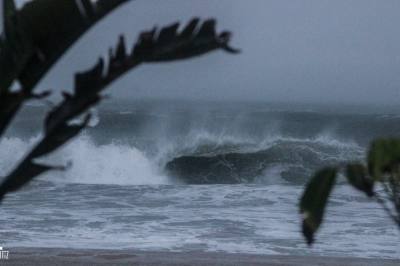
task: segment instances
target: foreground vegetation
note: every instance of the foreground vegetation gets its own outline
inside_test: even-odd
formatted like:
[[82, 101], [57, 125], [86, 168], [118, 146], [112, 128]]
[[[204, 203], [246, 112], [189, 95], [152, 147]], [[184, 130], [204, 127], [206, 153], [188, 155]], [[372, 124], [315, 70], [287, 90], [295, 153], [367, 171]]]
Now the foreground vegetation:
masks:
[[[99, 103], [103, 98], [101, 94], [110, 84], [129, 71], [144, 63], [167, 62], [195, 57], [220, 49], [234, 54], [240, 52], [228, 46], [232, 34], [227, 31], [217, 34], [215, 20], [211, 19], [203, 21], [195, 17], [179, 32], [179, 22], [160, 29], [156, 28], [141, 33], [136, 43], [128, 49], [122, 34], [115, 48], [111, 49], [107, 59], [101, 58], [91, 69], [76, 73], [73, 92], [63, 92], [63, 100], [48, 112], [44, 120], [44, 136], [11, 172], [3, 178], [0, 187], [0, 200], [8, 193], [17, 191], [42, 173], [52, 170], [64, 170], [65, 166], [52, 166], [38, 163], [37, 159], [51, 153], [79, 134], [87, 125], [90, 119], [89, 109]], [[130, 1], [126, 0], [99, 0], [94, 3], [89, 0], [36, 0], [28, 2], [19, 11], [16, 7], [14, 0], [3, 0], [3, 13], [4, 31], [0, 41], [0, 138], [24, 103], [29, 100], [46, 98], [51, 94], [51, 90], [38, 94], [34, 90], [41, 79], [70, 46], [92, 26], [118, 7]], [[81, 122], [72, 125], [71, 121], [76, 118], [81, 118]]]
[[343, 174], [346, 178], [349, 184], [366, 195], [381, 206], [387, 213], [389, 218], [400, 228], [400, 139], [380, 139], [373, 141], [369, 150], [366, 162], [355, 162], [345, 165], [329, 167], [318, 171], [311, 179], [307, 185], [300, 201], [300, 212], [302, 216], [302, 231], [309, 245], [314, 242], [314, 236], [323, 221], [325, 211], [329, 198], [338, 178], [339, 174]]

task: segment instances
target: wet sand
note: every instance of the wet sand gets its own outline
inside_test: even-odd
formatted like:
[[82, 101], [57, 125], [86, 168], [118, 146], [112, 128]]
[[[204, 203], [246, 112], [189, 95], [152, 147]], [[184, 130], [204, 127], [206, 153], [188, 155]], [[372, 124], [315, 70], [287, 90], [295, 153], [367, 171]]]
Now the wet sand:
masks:
[[299, 256], [277, 256], [263, 255], [241, 254], [232, 254], [213, 252], [184, 252], [180, 253], [168, 252], [147, 252], [131, 250], [94, 250], [72, 249], [24, 248], [10, 248], [9, 260], [0, 260], [0, 265], [52, 265], [57, 266], [72, 265], [76, 266], [85, 265], [162, 265], [166, 266], [179, 265], [196, 265], [194, 266], [207, 265], [249, 265], [284, 266], [288, 265], [305, 266], [317, 265], [324, 266], [340, 265], [347, 266], [396, 266], [400, 265], [400, 260], [349, 258], [321, 257]]

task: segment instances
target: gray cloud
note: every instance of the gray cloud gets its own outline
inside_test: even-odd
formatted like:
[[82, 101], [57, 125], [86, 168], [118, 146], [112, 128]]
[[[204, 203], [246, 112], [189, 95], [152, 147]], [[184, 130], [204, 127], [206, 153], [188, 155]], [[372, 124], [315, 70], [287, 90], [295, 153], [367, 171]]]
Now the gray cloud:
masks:
[[146, 1], [138, 0], [129, 4], [101, 23], [76, 45], [47, 77], [41, 84], [42, 88], [52, 88], [67, 89], [72, 87], [72, 75], [75, 70], [82, 70], [92, 65], [100, 54], [105, 54], [109, 46], [115, 43], [118, 33], [125, 33], [130, 43], [134, 40], [140, 30], [150, 28], [154, 25], [164, 25], [178, 20], [187, 22], [192, 16], [215, 17], [219, 20], [219, 29], [231, 29], [234, 33], [234, 45], [244, 50], [240, 56], [231, 56], [222, 52], [218, 52], [198, 59], [177, 63], [161, 65], [146, 65], [128, 75], [113, 85], [112, 96], [137, 98], [148, 97], [243, 100], [288, 101], [301, 102], [332, 101], [390, 103], [400, 103], [400, 15], [400, 0], [335, 0], [305, 0], [301, 1], [259, 0], [244, 1], [234, 0], [204, 0], [200, 1], [174, 0], [165, 1], [159, 0]]

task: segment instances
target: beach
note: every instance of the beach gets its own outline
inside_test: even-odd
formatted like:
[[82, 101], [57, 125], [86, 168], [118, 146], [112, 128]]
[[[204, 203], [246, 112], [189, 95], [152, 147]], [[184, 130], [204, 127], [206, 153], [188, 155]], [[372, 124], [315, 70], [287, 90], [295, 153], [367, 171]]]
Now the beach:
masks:
[[71, 265], [79, 266], [80, 265], [162, 265], [166, 266], [179, 265], [246, 265], [287, 266], [291, 265], [302, 266], [316, 265], [323, 266], [343, 265], [352, 266], [389, 266], [400, 265], [400, 260], [373, 259], [355, 258], [345, 258], [318, 256], [285, 256], [242, 254], [236, 254], [213, 252], [149, 252], [130, 250], [96, 250], [74, 249], [28, 248], [14, 248], [10, 250], [9, 259], [0, 261], [0, 265], [52, 265], [56, 266]]
[[[199, 105], [184, 103], [157, 103], [105, 105], [97, 114], [99, 123], [90, 128], [50, 158], [43, 158], [43, 164], [56, 165], [72, 163], [67, 172], [52, 171], [35, 180], [21, 190], [6, 196], [0, 209], [0, 246], [10, 251], [10, 263], [20, 264], [53, 265], [73, 264], [82, 265], [102, 264], [187, 265], [331, 265], [381, 265], [400, 259], [400, 232], [392, 223], [380, 206], [349, 186], [344, 179], [339, 179], [329, 202], [324, 223], [316, 235], [316, 241], [312, 248], [308, 247], [302, 235], [298, 204], [305, 184], [314, 171], [329, 165], [337, 165], [354, 160], [363, 160], [370, 140], [386, 132], [400, 132], [400, 117], [384, 113], [372, 113], [368, 110], [337, 112], [318, 108], [305, 112], [300, 109], [288, 109], [254, 104], [232, 105]], [[16, 120], [16, 126], [0, 143], [0, 176], [7, 174], [37, 140], [39, 132], [33, 131], [45, 109], [31, 106], [23, 116], [31, 119]]]
[[400, 266], [400, 34], [400, 0], [300, 1], [259, 0], [147, 1], [112, 0], [2, 0], [0, 4], [0, 182], [0, 265], [73, 265], [250, 266], [254, 265], [297, 266]]

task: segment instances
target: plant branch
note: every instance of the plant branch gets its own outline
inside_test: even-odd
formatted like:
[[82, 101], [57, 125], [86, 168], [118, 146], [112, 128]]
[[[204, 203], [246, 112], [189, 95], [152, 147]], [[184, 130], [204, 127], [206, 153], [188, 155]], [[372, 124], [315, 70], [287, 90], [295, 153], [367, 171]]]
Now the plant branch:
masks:
[[396, 225], [400, 228], [400, 220], [397, 216], [393, 214], [392, 210], [388, 207], [385, 200], [381, 198], [378, 194], [375, 193], [374, 197], [377, 203], [380, 204], [383, 209]]
[[222, 49], [230, 53], [237, 53], [238, 50], [231, 48], [228, 43], [230, 39], [230, 32], [223, 32], [217, 36], [215, 29], [215, 20], [207, 20], [200, 25], [197, 18], [191, 21], [181, 33], [177, 31], [179, 24], [177, 23], [171, 26], [165, 27], [160, 30], [154, 29], [148, 32], [142, 32], [131, 53], [128, 54], [123, 36], [121, 36], [115, 49], [110, 51], [107, 68], [103, 58], [99, 59], [99, 61], [92, 69], [75, 75], [75, 86], [73, 94], [64, 92], [64, 100], [49, 112], [44, 122], [44, 137], [25, 158], [4, 180], [0, 185], [0, 201], [8, 193], [16, 191], [44, 172], [61, 168], [35, 163], [36, 159], [51, 153], [79, 134], [85, 128], [89, 121], [91, 115], [86, 115], [84, 121], [77, 125], [69, 125], [69, 121], [83, 114], [102, 100], [100, 93], [114, 81], [140, 64], [147, 62], [164, 62], [184, 59], [205, 54], [213, 50]]

